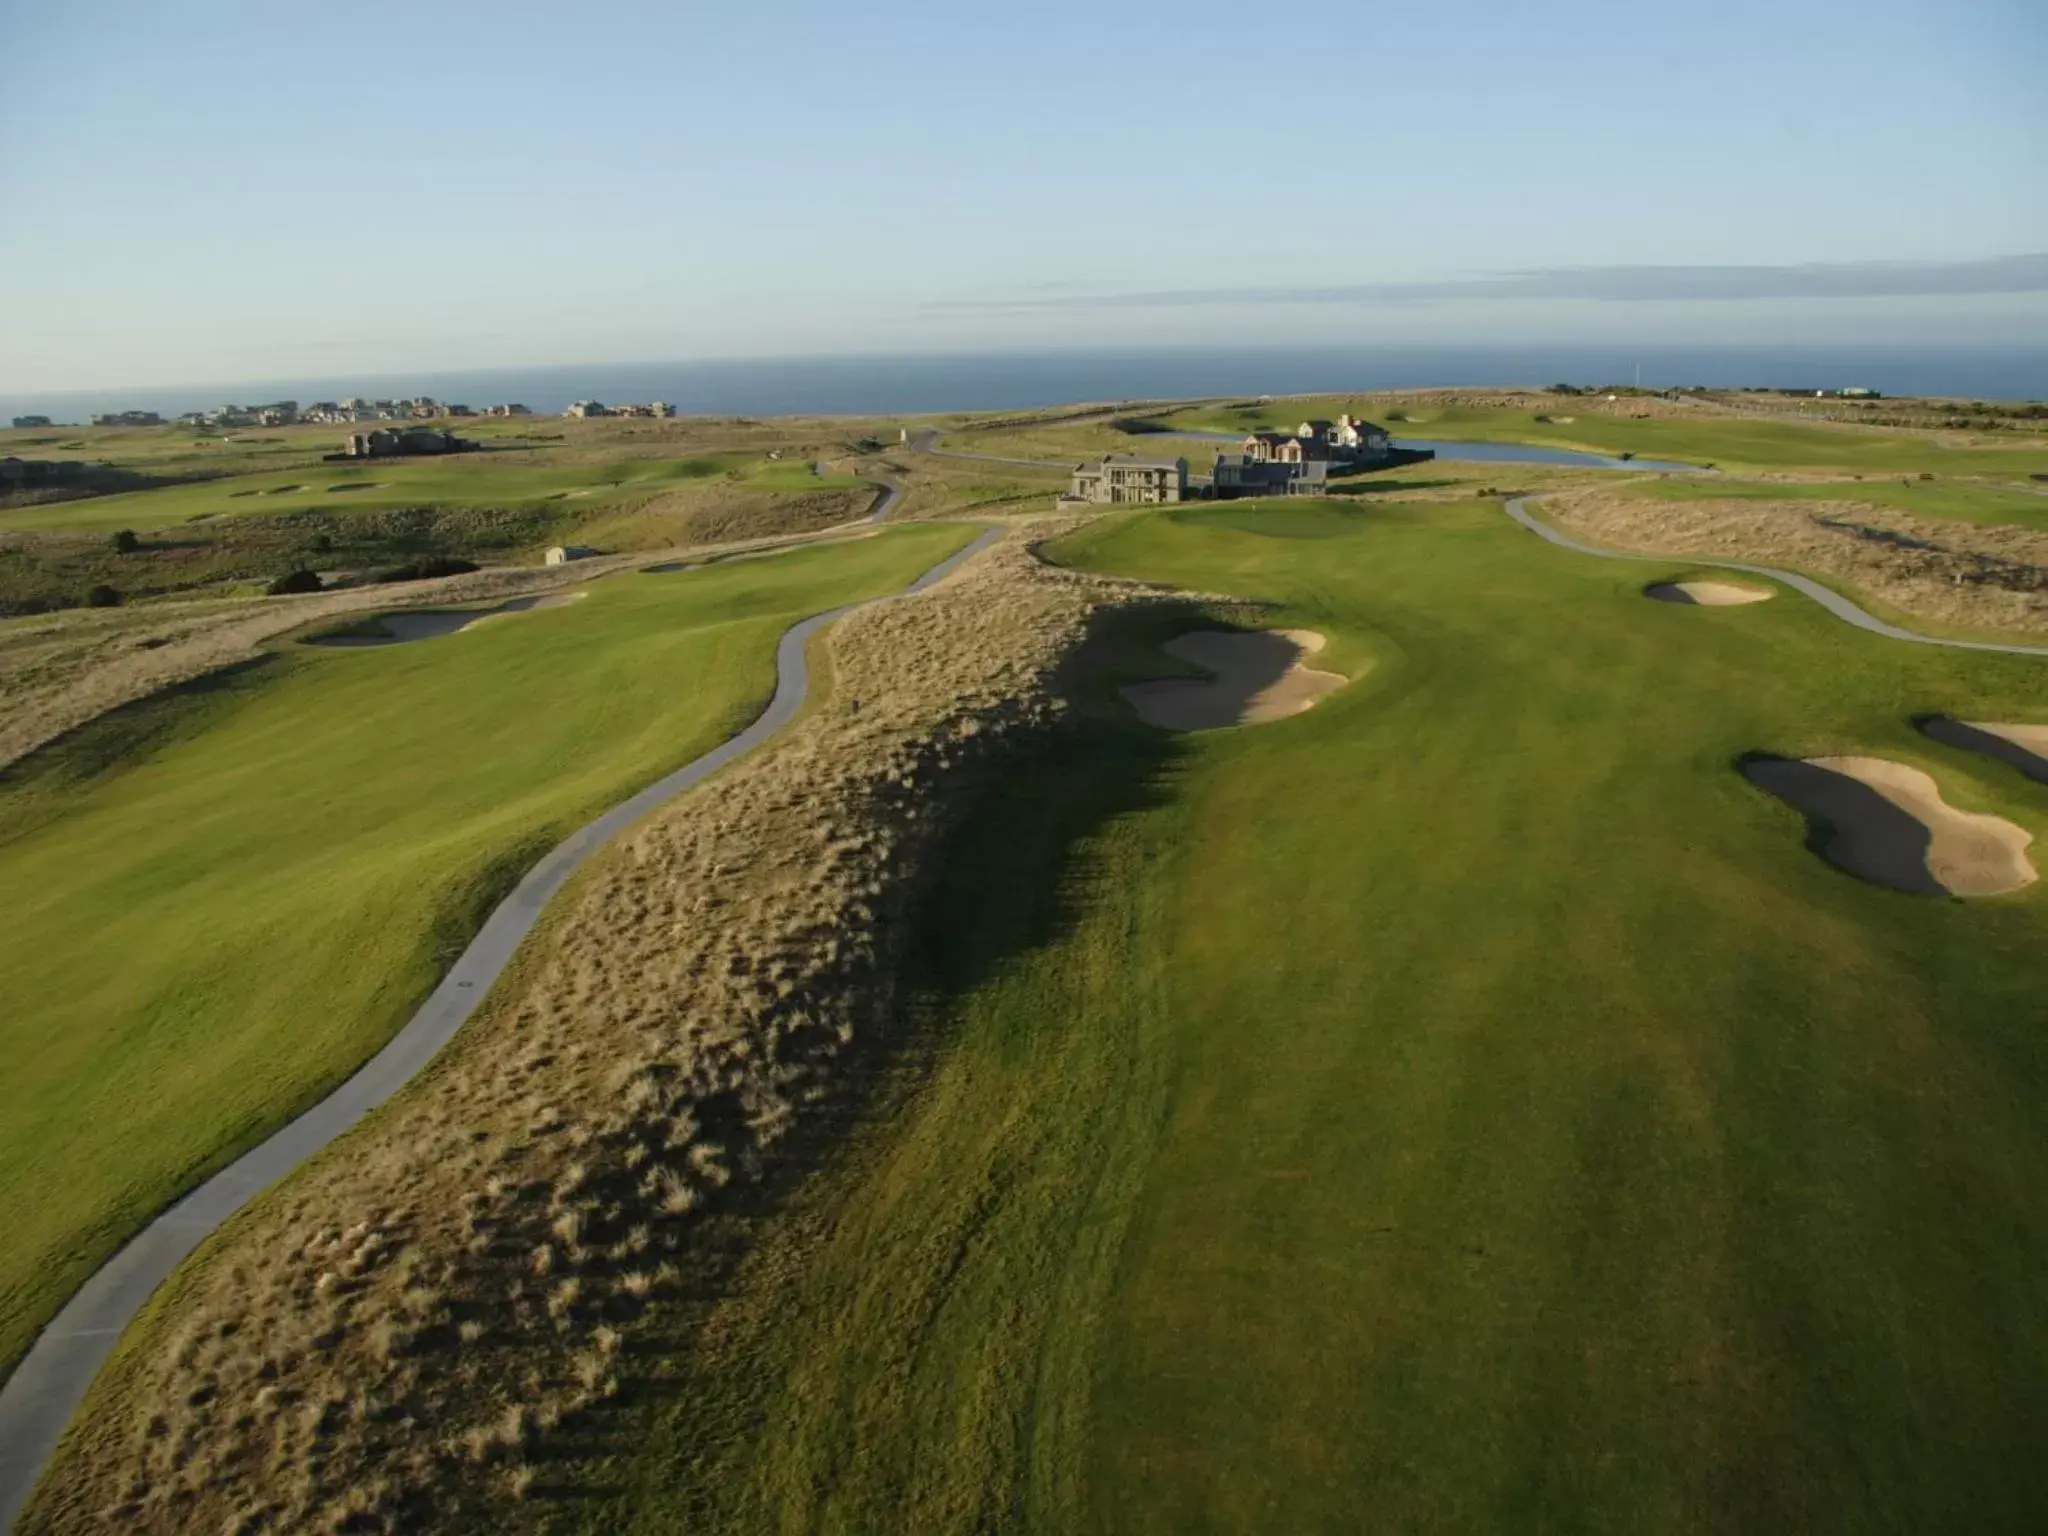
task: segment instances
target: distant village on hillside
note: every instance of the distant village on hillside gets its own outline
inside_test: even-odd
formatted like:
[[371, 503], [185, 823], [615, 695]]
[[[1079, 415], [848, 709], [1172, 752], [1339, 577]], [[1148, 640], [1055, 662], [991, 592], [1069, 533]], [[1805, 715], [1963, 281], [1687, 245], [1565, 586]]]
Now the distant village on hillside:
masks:
[[[348, 398], [336, 401], [318, 401], [303, 406], [291, 399], [251, 405], [232, 404], [184, 412], [168, 420], [157, 411], [129, 410], [91, 415], [89, 425], [96, 427], [159, 427], [171, 425], [215, 430], [312, 424], [350, 425], [367, 422], [422, 421], [455, 418], [523, 417], [535, 414], [523, 403], [492, 404], [481, 408], [419, 396], [394, 399]], [[675, 415], [674, 407], [663, 401], [607, 406], [593, 399], [574, 402], [562, 415], [571, 418], [669, 418]], [[12, 427], [19, 429], [48, 428], [65, 425], [44, 414], [13, 416]]]

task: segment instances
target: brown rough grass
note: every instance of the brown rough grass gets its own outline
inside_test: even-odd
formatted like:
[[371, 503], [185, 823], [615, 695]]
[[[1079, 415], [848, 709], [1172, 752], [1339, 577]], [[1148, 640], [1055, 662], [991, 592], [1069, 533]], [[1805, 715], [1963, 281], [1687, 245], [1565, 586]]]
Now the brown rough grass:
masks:
[[1591, 543], [1646, 552], [1716, 556], [1789, 567], [1834, 580], [1937, 627], [2048, 637], [2048, 533], [1917, 517], [1902, 511], [1855, 502], [1769, 501], [1742, 499], [1664, 502], [1596, 492], [1552, 498], [1543, 504], [1544, 516]]
[[542, 1448], [619, 1392], [645, 1319], [690, 1283], [692, 1228], [732, 1185], [758, 1179], [791, 1129], [834, 1095], [844, 1053], [857, 1037], [885, 1037], [902, 1005], [892, 978], [928, 858], [972, 784], [1063, 715], [1053, 673], [1103, 604], [1143, 600], [1147, 589], [1051, 569], [1034, 560], [1020, 529], [938, 588], [850, 615], [828, 637], [834, 694], [760, 755], [638, 827], [582, 880], [478, 1016], [418, 1085], [204, 1248], [111, 1365], [21, 1528], [26, 1532], [434, 1529], [456, 1512], [491, 1529], [526, 1529], [525, 1501], [547, 1491]]

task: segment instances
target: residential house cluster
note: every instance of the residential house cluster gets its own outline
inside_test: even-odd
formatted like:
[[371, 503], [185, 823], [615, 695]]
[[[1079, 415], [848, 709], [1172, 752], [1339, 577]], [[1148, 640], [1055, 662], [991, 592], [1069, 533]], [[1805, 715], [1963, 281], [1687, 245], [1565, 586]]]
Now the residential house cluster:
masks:
[[356, 397], [335, 401], [315, 402], [297, 415], [300, 421], [318, 424], [349, 424], [370, 421], [431, 420], [443, 417], [473, 417], [479, 413], [467, 405], [437, 402], [430, 396], [394, 399], [367, 399]]
[[563, 413], [567, 417], [579, 419], [608, 417], [623, 418], [669, 418], [675, 415], [674, 407], [665, 402], [658, 401], [642, 404], [619, 404], [608, 406], [596, 400], [583, 400], [572, 403]]
[[1390, 462], [1396, 452], [1385, 428], [1346, 414], [1335, 421], [1305, 420], [1294, 433], [1264, 432], [1249, 434], [1239, 451], [1219, 454], [1207, 484], [1189, 480], [1187, 460], [1110, 455], [1097, 464], [1077, 465], [1061, 505], [1174, 503], [1202, 494], [1216, 499], [1326, 495], [1332, 466], [1368, 468]]
[[334, 457], [352, 458], [376, 458], [417, 455], [436, 455], [474, 450], [478, 444], [433, 427], [414, 426], [405, 428], [387, 427], [349, 434], [344, 452]]
[[1097, 464], [1079, 464], [1073, 472], [1069, 492], [1060, 499], [1061, 504], [1169, 504], [1189, 499], [1189, 461], [1184, 457], [1175, 458], [1108, 455]]
[[154, 411], [130, 410], [111, 413], [95, 414], [90, 417], [90, 425], [104, 427], [151, 427], [164, 425], [161, 414]]
[[298, 402], [289, 399], [260, 404], [227, 404], [214, 408], [181, 413], [175, 420], [181, 426], [220, 429], [262, 426], [269, 427], [292, 425], [303, 419]]
[[12, 426], [17, 429], [46, 428], [54, 425], [52, 419], [46, 415], [31, 414], [14, 416], [12, 420]]

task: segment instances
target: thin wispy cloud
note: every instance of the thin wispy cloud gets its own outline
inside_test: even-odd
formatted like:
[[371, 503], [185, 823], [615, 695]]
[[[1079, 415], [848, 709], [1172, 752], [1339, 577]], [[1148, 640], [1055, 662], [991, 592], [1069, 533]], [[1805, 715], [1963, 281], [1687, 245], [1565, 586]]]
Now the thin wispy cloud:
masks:
[[1408, 305], [1471, 300], [1558, 300], [1641, 302], [1891, 298], [2048, 293], [2048, 254], [2025, 254], [1966, 261], [1930, 262], [1883, 261], [1781, 265], [1653, 265], [1532, 269], [1473, 275], [1436, 281], [1289, 287], [1237, 287], [1065, 294], [932, 302], [924, 307], [934, 311], [1129, 309], [1219, 305]]

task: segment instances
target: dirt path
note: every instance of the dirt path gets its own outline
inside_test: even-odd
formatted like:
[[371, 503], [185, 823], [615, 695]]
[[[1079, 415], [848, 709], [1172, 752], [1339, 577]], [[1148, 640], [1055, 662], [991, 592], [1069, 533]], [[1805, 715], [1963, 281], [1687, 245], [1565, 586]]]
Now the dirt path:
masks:
[[[452, 1039], [501, 975], [551, 900], [580, 868], [627, 828], [761, 745], [796, 717], [808, 696], [807, 646], [815, 635], [863, 602], [812, 616], [793, 625], [777, 643], [777, 686], [765, 711], [746, 729], [605, 813], [561, 842], [537, 863], [489, 917], [441, 982], [393, 1039], [333, 1093], [160, 1214], [97, 1271], [53, 1319], [0, 1390], [0, 1530], [12, 1528], [69, 1422], [121, 1335], [158, 1287], [201, 1242], [250, 1201], [291, 1173], [399, 1091]], [[1002, 528], [988, 528], [978, 538], [891, 596], [924, 590], [1002, 537]], [[886, 497], [877, 515], [885, 515], [895, 501]]]

